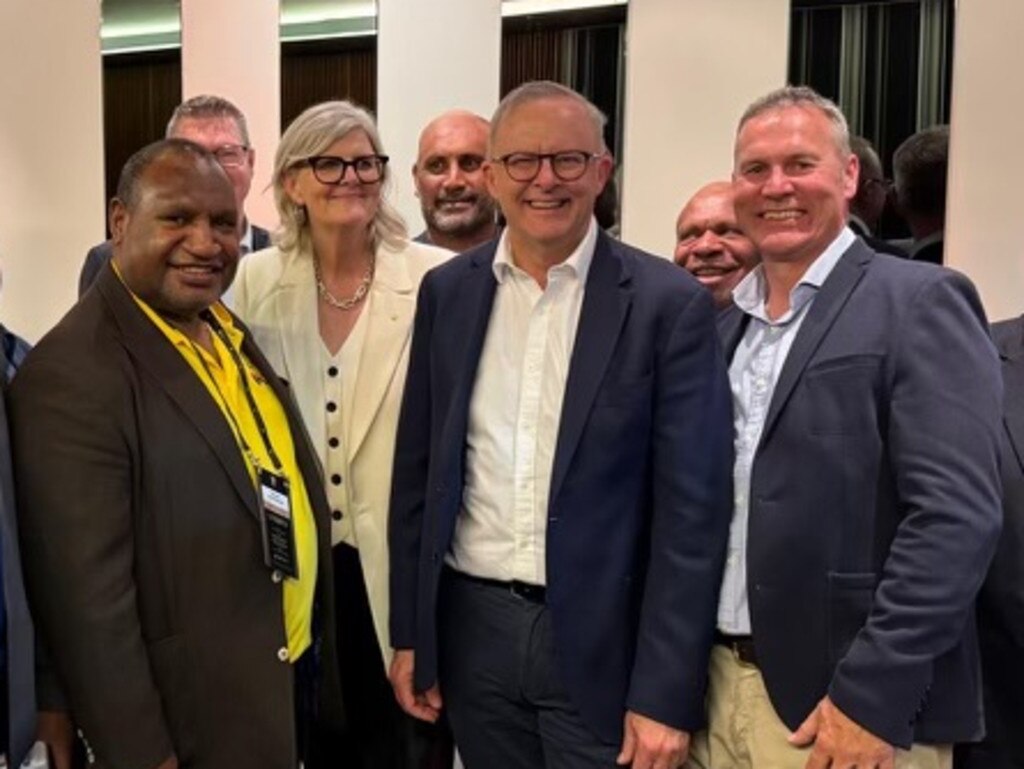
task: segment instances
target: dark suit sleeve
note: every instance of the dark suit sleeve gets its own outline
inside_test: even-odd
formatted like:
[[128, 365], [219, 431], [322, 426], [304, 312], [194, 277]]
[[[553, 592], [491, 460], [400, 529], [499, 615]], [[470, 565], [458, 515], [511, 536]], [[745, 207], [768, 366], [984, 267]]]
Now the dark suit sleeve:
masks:
[[692, 731], [703, 726], [704, 696], [709, 655], [732, 508], [733, 431], [730, 388], [716, 330], [716, 313], [709, 294], [700, 291], [680, 313], [659, 352], [656, 364], [652, 446], [652, 496], [653, 512], [649, 560], [627, 707], [662, 723]]
[[133, 504], [132, 493], [134, 426], [132, 393], [116, 359], [83, 372], [68, 349], [52, 356], [40, 348], [29, 358], [12, 385], [10, 400], [13, 452], [26, 584], [39, 631], [64, 686], [74, 720], [80, 725], [101, 764], [124, 769], [150, 769], [172, 754], [172, 745], [141, 630], [134, 577]]
[[431, 414], [431, 378], [430, 365], [431, 323], [430, 274], [424, 278], [419, 291], [407, 375], [398, 427], [393, 473], [388, 534], [390, 562], [390, 634], [392, 646], [397, 649], [412, 649], [415, 643], [416, 607], [423, 521], [428, 478]]
[[969, 281], [955, 273], [937, 270], [911, 298], [905, 317], [892, 332], [897, 336], [889, 384], [891, 392], [887, 442], [889, 459], [902, 514], [883, 567], [869, 617], [836, 669], [828, 694], [842, 711], [876, 735], [898, 745], [928, 694], [935, 659], [959, 643], [998, 538], [1001, 516], [998, 452], [1001, 408], [1001, 380], [999, 362], [988, 335], [980, 303]]
[[90, 249], [87, 254], [80, 273], [78, 288], [78, 296], [80, 299], [90, 287], [103, 267], [112, 258], [112, 248], [109, 240]]

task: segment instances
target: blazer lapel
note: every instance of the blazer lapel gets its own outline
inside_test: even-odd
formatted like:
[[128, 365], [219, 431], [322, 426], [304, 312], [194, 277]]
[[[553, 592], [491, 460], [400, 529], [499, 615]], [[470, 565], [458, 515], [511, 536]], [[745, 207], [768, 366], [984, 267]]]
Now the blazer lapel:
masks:
[[760, 442], [763, 446], [788, 399], [813, 354], [834, 322], [861, 277], [873, 254], [862, 242], [856, 241], [839, 260], [818, 292], [798, 332], [785, 361], [773, 394]]
[[1000, 345], [1000, 356], [1002, 360], [1002, 370], [1004, 385], [1004, 423], [1019, 464], [1024, 470], [1024, 403], [1018, 395], [1024, 391], [1024, 340], [1019, 332], [1024, 328], [1023, 324], [1018, 326], [1018, 335], [1012, 347]]
[[589, 273], [566, 383], [553, 467], [549, 500], [555, 500], [583, 431], [590, 410], [616, 345], [632, 299], [631, 277], [627, 266], [615, 251], [612, 241], [600, 232]]
[[255, 488], [233, 433], [221, 410], [189, 365], [170, 342], [146, 317], [111, 268], [106, 267], [97, 279], [97, 283], [118, 324], [127, 350], [153, 378], [155, 384], [164, 390], [210, 446], [245, 506], [255, 518], [259, 518], [258, 501]]
[[302, 416], [322, 465], [325, 459], [320, 453], [324, 450], [326, 431], [324, 372], [320, 371], [323, 354], [323, 348], [318, 326], [316, 286], [311, 256], [291, 252], [281, 274], [280, 285], [274, 296], [276, 321], [285, 368], [283, 375], [287, 380], [302, 411]]
[[367, 326], [352, 398], [354, 404], [359, 404], [350, 410], [351, 418], [348, 451], [349, 462], [353, 460], [360, 448], [380, 408], [401, 360], [410, 336], [415, 303], [412, 281], [409, 277], [405, 255], [379, 250], [377, 260], [377, 277], [368, 309]]
[[443, 345], [451, 347], [458, 352], [454, 370], [460, 374], [454, 383], [456, 390], [453, 396], [447, 423], [441, 431], [445, 441], [458, 446], [457, 456], [462, 457], [467, 433], [469, 403], [492, 310], [497, 284], [492, 268], [498, 241], [493, 241], [478, 249], [471, 259], [470, 265], [462, 280], [460, 295], [464, 299], [457, 307], [465, 313], [460, 322], [447, 327], [465, 331], [465, 341], [463, 345], [458, 345], [459, 339], [446, 340]]
[[720, 341], [727, 361], [731, 361], [748, 324], [749, 316], [735, 305], [731, 305], [720, 311], [717, 320], [717, 327]]

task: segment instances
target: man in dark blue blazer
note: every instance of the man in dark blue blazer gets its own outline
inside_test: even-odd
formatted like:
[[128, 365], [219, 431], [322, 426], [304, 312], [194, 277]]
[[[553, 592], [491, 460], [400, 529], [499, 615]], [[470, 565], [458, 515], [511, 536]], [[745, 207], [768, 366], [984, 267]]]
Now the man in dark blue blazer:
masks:
[[[233, 103], [219, 96], [199, 95], [182, 102], [174, 111], [166, 128], [165, 137], [186, 139], [204, 147], [215, 155], [232, 184], [238, 209], [242, 214], [239, 221], [240, 250], [241, 256], [271, 246], [269, 232], [249, 222], [245, 215], [245, 202], [251, 186], [256, 155], [250, 142], [245, 115]], [[80, 273], [78, 295], [82, 296], [94, 282], [101, 270], [113, 258], [112, 242], [108, 240], [93, 247], [88, 251]], [[230, 306], [230, 289], [221, 299]]]
[[2, 578], [0, 601], [0, 711], [0, 755], [5, 757], [9, 766], [18, 767], [34, 742], [36, 712], [34, 646], [34, 634], [22, 577], [17, 520], [15, 514], [14, 489], [4, 391], [27, 347], [23, 342], [0, 326], [0, 412], [0, 574]]
[[731, 503], [731, 434], [728, 387], [716, 334], [712, 298], [684, 270], [606, 237], [592, 218], [593, 204], [612, 168], [601, 137], [603, 117], [587, 100], [554, 83], [530, 83], [507, 96], [493, 118], [487, 180], [509, 223], [500, 239], [459, 256], [428, 274], [421, 286], [396, 451], [390, 523], [392, 681], [402, 707], [421, 718], [435, 719], [443, 700], [467, 769], [539, 766], [612, 767], [617, 761], [641, 769], [682, 764], [691, 732], [703, 725], [705, 676]]
[[[968, 280], [955, 272], [875, 253], [846, 228], [847, 202], [857, 187], [857, 159], [850, 151], [846, 120], [835, 105], [807, 88], [785, 88], [756, 101], [742, 117], [736, 140], [734, 176], [738, 220], [762, 255], [762, 263], [734, 291], [735, 307], [722, 318], [736, 417], [736, 502], [709, 681], [710, 740], [693, 751], [698, 766], [872, 769], [949, 767], [952, 743], [979, 735], [982, 727], [973, 604], [997, 540], [1001, 521], [998, 459], [1001, 391], [999, 366], [976, 292]], [[758, 726], [739, 732], [738, 723]]]
[[958, 746], [955, 769], [1019, 769], [1024, 766], [1024, 730], [1021, 726], [1024, 715], [1024, 316], [993, 324], [992, 335], [1001, 359], [1004, 389], [1003, 429], [1001, 436], [1001, 466], [1004, 524], [998, 547], [978, 600], [977, 613], [983, 684], [986, 734], [982, 742]]

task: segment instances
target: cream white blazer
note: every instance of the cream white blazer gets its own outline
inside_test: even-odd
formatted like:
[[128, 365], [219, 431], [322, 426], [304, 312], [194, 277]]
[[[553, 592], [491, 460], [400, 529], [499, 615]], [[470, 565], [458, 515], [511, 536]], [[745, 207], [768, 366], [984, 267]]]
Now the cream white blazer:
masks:
[[[346, 515], [352, 516], [364, 579], [386, 671], [392, 652], [388, 632], [389, 590], [387, 527], [393, 459], [398, 418], [405, 380], [418, 286], [425, 272], [453, 255], [449, 251], [408, 241], [401, 249], [378, 248], [368, 312], [365, 336], [352, 398], [348, 440], [344, 442]], [[317, 298], [312, 254], [271, 248], [248, 255], [241, 263], [234, 284], [234, 310], [250, 328], [258, 344], [277, 373], [289, 383], [323, 468], [326, 459], [325, 398], [321, 361], [323, 346], [318, 327]]]

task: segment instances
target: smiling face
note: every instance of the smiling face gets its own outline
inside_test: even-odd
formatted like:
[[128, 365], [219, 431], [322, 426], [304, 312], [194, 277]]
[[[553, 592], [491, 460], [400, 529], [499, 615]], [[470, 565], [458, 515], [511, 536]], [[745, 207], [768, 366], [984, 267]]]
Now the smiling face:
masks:
[[[529, 101], [512, 108], [502, 119], [492, 139], [490, 150], [491, 159], [485, 166], [488, 186], [506, 218], [509, 234], [515, 256], [553, 264], [565, 260], [585, 237], [593, 212], [594, 202], [610, 176], [612, 161], [604, 152], [603, 142], [585, 105], [571, 98], [557, 96]], [[549, 161], [542, 162], [538, 174], [531, 182], [513, 181], [502, 164], [493, 160], [514, 153], [555, 153], [580, 150], [600, 157], [591, 158], [581, 178], [566, 182], [556, 176]]]
[[[367, 184], [358, 180], [354, 168], [347, 167], [339, 184], [325, 184], [319, 181], [307, 163], [301, 163], [290, 170], [284, 178], [284, 188], [286, 193], [296, 205], [305, 207], [310, 230], [358, 227], [368, 229], [376, 216], [380, 203], [382, 180]], [[362, 129], [354, 129], [329, 146], [319, 155], [339, 157], [351, 161], [357, 158], [377, 155], [367, 134]]]
[[232, 187], [223, 170], [213, 161], [182, 154], [167, 154], [156, 159], [141, 173], [133, 205], [117, 199], [112, 203], [110, 220], [115, 262], [125, 283], [137, 296], [170, 321], [187, 324], [195, 322], [199, 313], [217, 301], [233, 279], [239, 255], [238, 214]]
[[483, 170], [487, 146], [488, 122], [479, 117], [468, 113], [451, 113], [436, 119], [426, 127], [420, 137], [418, 158], [413, 169], [413, 177], [424, 220], [432, 234], [437, 233], [464, 236], [490, 230], [494, 223], [494, 202], [488, 192]]
[[775, 108], [754, 116], [741, 126], [736, 139], [734, 175], [735, 209], [739, 226], [753, 242], [763, 260], [808, 265], [821, 254], [845, 226], [848, 202], [856, 192], [858, 171], [857, 156], [841, 151], [835, 127], [820, 109], [806, 105], [793, 105]]
[[731, 292], [739, 282], [757, 263], [757, 253], [753, 244], [739, 228], [734, 211], [732, 185], [727, 182], [718, 182], [706, 186], [693, 196], [680, 213], [676, 226], [677, 244], [674, 256], [675, 262], [689, 271], [711, 292], [718, 307], [727, 306], [731, 301]]

